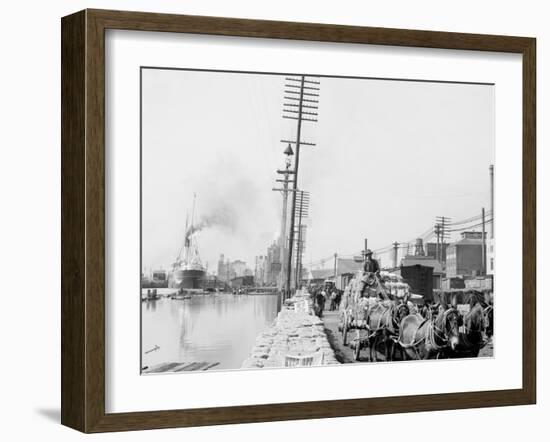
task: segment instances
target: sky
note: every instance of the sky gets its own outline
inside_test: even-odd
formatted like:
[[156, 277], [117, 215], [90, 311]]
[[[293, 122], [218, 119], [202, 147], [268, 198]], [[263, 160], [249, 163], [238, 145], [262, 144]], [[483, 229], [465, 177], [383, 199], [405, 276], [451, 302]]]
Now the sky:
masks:
[[[300, 189], [310, 192], [310, 213], [304, 264], [316, 263], [337, 253], [341, 256], [351, 256], [362, 249], [366, 237], [370, 249], [380, 249], [396, 241], [409, 241], [434, 226], [436, 215], [459, 220], [478, 215], [483, 207], [489, 209], [489, 165], [494, 163], [494, 86], [488, 85], [320, 77], [319, 122], [303, 122], [301, 140], [316, 143], [315, 147], [301, 147], [298, 184]], [[285, 166], [282, 139], [296, 139], [296, 121], [282, 118], [285, 75], [153, 69], [142, 69], [142, 260], [144, 268], [169, 268], [180, 250], [184, 237], [186, 216], [191, 217], [193, 199], [196, 194], [195, 224], [205, 220], [207, 225], [196, 237], [203, 263], [215, 271], [220, 253], [232, 260], [245, 260], [253, 269], [255, 256], [266, 254], [267, 248], [279, 235], [282, 206], [281, 194], [272, 190], [280, 176], [274, 171]]]

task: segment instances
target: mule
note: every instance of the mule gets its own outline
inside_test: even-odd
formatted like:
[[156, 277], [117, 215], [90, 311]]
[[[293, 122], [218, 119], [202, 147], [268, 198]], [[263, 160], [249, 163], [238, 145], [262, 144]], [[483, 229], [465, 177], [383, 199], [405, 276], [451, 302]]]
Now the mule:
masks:
[[369, 310], [367, 320], [369, 335], [368, 339], [369, 357], [369, 361], [377, 361], [377, 349], [380, 344], [384, 344], [384, 352], [385, 360], [389, 361], [393, 360], [395, 349], [395, 338], [399, 335], [400, 325], [403, 319], [410, 314], [409, 306], [404, 303], [396, 304], [393, 302], [389, 303], [380, 303], [374, 306]]
[[494, 309], [493, 305], [488, 305], [484, 310], [485, 327], [485, 331], [487, 338], [487, 339], [491, 339], [493, 335], [494, 330], [493, 326], [494, 316]]
[[430, 359], [437, 358], [448, 355], [447, 350], [454, 351], [459, 342], [459, 330], [460, 316], [456, 308], [452, 307], [444, 311], [440, 311], [436, 318], [431, 318], [425, 319], [421, 316], [417, 314], [410, 315], [404, 318], [401, 323], [398, 342], [402, 350], [407, 357], [411, 359]]
[[487, 306], [481, 302], [474, 302], [469, 311], [464, 317], [464, 331], [459, 334], [459, 343], [455, 349], [452, 356], [457, 357], [478, 357], [480, 350], [484, 347], [487, 342], [484, 338], [489, 338], [492, 334], [492, 306]]

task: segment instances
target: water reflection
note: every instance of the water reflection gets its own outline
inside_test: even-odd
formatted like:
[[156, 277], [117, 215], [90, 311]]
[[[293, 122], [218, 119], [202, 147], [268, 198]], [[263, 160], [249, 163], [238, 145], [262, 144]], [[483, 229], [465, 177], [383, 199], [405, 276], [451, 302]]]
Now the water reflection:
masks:
[[151, 310], [153, 313], [156, 309], [157, 300], [150, 300], [144, 303], [146, 307], [147, 310]]
[[[214, 369], [237, 369], [248, 356], [258, 334], [270, 326], [277, 313], [279, 296], [275, 295], [249, 295], [212, 294], [208, 295], [197, 295], [190, 299], [182, 300], [161, 299], [156, 301], [142, 302], [142, 347], [143, 365], [150, 366], [165, 362], [217, 362], [221, 363]], [[156, 346], [161, 347], [157, 350], [148, 352]]]

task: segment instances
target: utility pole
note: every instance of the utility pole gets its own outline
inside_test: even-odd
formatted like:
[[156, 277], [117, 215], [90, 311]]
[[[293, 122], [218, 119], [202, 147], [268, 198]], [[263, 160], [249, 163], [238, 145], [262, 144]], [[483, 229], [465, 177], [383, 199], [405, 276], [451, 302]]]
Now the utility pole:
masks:
[[436, 225], [434, 226], [434, 230], [437, 236], [436, 258], [441, 264], [447, 259], [443, 259], [445, 240], [450, 237], [449, 227], [451, 222], [451, 218], [443, 216], [436, 216]]
[[435, 259], [440, 262], [442, 261], [439, 258], [439, 236], [441, 232], [441, 226], [438, 224], [437, 223], [434, 227], [435, 237], [436, 235], [435, 252]]
[[296, 210], [296, 201], [298, 186], [298, 175], [299, 169], [300, 149], [302, 145], [314, 146], [314, 143], [306, 143], [301, 140], [302, 122], [317, 122], [318, 112], [318, 94], [320, 82], [318, 81], [307, 79], [305, 75], [297, 77], [286, 77], [285, 82], [284, 99], [286, 100], [283, 104], [283, 118], [288, 119], [296, 120], [297, 124], [296, 140], [281, 140], [281, 142], [295, 144], [294, 179], [292, 185], [292, 201], [289, 234], [289, 240], [286, 275], [287, 278], [285, 290], [288, 296], [290, 294], [292, 271], [292, 255], [294, 243]]
[[296, 233], [298, 238], [296, 242], [296, 259], [295, 282], [295, 287], [298, 287], [301, 280], [302, 268], [302, 263], [305, 240], [305, 234], [306, 226], [302, 224], [304, 218], [307, 218], [309, 214], [309, 206], [310, 196], [309, 192], [297, 190], [297, 205], [296, 209], [297, 223], [297, 229]]
[[281, 267], [278, 279], [278, 287], [280, 291], [284, 291], [285, 275], [286, 251], [287, 244], [286, 243], [287, 212], [288, 206], [288, 195], [291, 191], [288, 185], [294, 181], [289, 177], [295, 173], [290, 169], [291, 165], [291, 161], [290, 157], [294, 154], [290, 142], [288, 145], [284, 152], [286, 156], [285, 165], [285, 169], [283, 170], [277, 169], [277, 174], [283, 175], [283, 179], [277, 179], [276, 182], [283, 184], [282, 188], [273, 188], [272, 191], [281, 191], [283, 199], [282, 206], [282, 212], [280, 232], [279, 243], [279, 255]]
[[336, 283], [337, 271], [337, 259], [338, 255], [335, 251], [334, 256], [334, 269], [333, 274], [334, 272], [334, 279]]
[[482, 218], [482, 272], [484, 277], [487, 274], [486, 269], [486, 239], [485, 218], [485, 208], [482, 207], [481, 220]]

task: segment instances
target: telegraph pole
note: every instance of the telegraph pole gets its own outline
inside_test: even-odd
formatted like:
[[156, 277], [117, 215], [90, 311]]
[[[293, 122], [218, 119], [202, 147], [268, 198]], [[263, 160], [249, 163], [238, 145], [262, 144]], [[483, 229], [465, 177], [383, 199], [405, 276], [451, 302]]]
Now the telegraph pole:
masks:
[[294, 154], [290, 142], [284, 152], [287, 157], [285, 161], [285, 169], [283, 170], [277, 169], [277, 174], [283, 175], [284, 179], [277, 179], [276, 182], [283, 184], [282, 188], [273, 188], [272, 191], [281, 191], [283, 198], [281, 223], [279, 243], [280, 260], [281, 268], [278, 280], [278, 286], [279, 290], [284, 291], [285, 275], [286, 249], [286, 233], [287, 219], [288, 199], [288, 195], [291, 191], [288, 185], [294, 181], [289, 177], [295, 173], [291, 169], [290, 171], [291, 163], [290, 157]]
[[434, 231], [436, 235], [436, 255], [435, 257], [437, 261], [440, 261], [439, 255], [439, 251], [440, 245], [439, 246], [440, 240], [440, 236], [441, 228], [440, 224], [435, 224], [434, 229]]
[[305, 241], [305, 232], [306, 226], [302, 224], [304, 218], [307, 218], [309, 214], [309, 192], [297, 190], [297, 208], [296, 206], [297, 223], [298, 227], [296, 232], [298, 237], [296, 244], [296, 259], [295, 282], [295, 286], [298, 287], [301, 280], [302, 261]]
[[436, 224], [434, 227], [435, 232], [437, 236], [436, 259], [441, 263], [443, 263], [443, 247], [446, 239], [450, 238], [449, 225], [450, 227], [451, 218], [443, 216], [436, 216]]
[[302, 145], [308, 145], [313, 146], [313, 143], [306, 143], [301, 140], [302, 123], [305, 121], [310, 122], [317, 122], [318, 98], [318, 94], [320, 82], [306, 79], [305, 74], [298, 77], [286, 77], [284, 94], [285, 101], [283, 104], [283, 118], [297, 121], [296, 140], [281, 140], [282, 142], [296, 145], [295, 146], [294, 177], [292, 185], [292, 199], [289, 234], [289, 240], [286, 275], [287, 279], [285, 290], [289, 295], [291, 287], [292, 267], [292, 255], [294, 243], [296, 210], [296, 201], [298, 186], [298, 175], [299, 169], [300, 149]]

